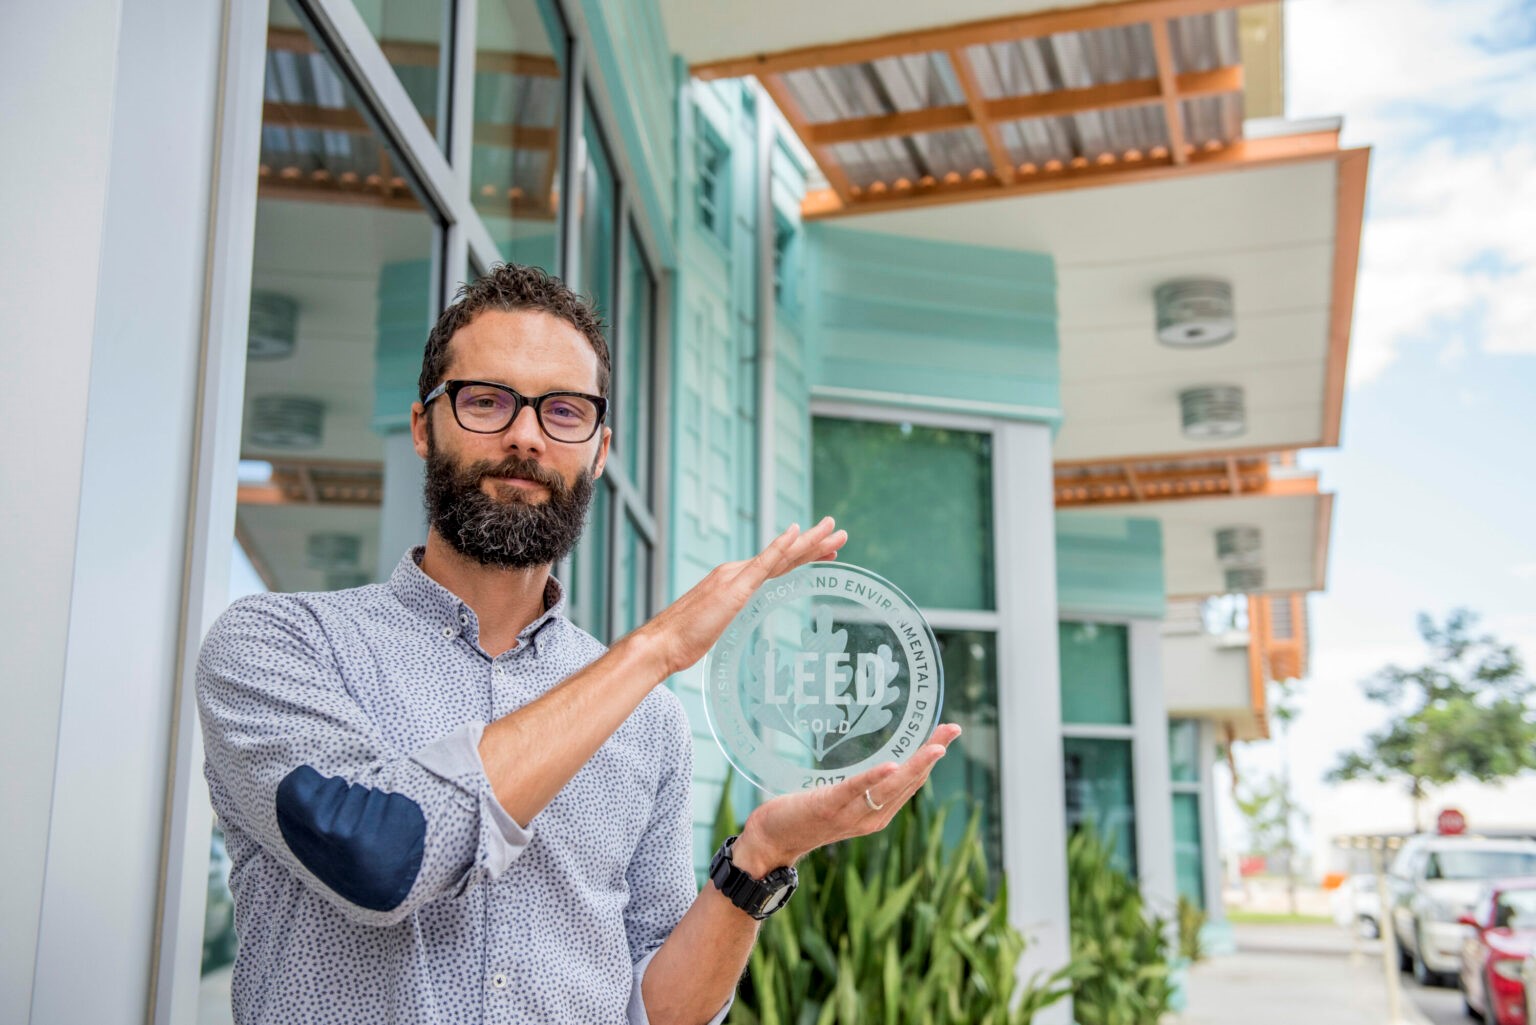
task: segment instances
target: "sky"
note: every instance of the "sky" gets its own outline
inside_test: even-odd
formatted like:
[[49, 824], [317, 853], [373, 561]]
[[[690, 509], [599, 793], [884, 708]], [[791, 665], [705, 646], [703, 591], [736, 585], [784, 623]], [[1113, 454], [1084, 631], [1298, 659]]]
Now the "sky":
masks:
[[[1482, 613], [1484, 628], [1522, 649], [1529, 672], [1536, 670], [1536, 288], [1536, 0], [1287, 0], [1287, 116], [1343, 116], [1343, 144], [1373, 149], [1340, 449], [1303, 454], [1336, 498], [1327, 592], [1310, 598], [1313, 666], [1299, 693], [1300, 716], [1286, 742], [1295, 794], [1303, 807], [1320, 808], [1333, 800], [1321, 778], [1340, 750], [1356, 745], [1381, 716], [1362, 696], [1357, 682], [1388, 662], [1416, 665], [1425, 653], [1415, 631], [1415, 616], [1465, 606]], [[1260, 776], [1280, 766], [1279, 744], [1241, 746], [1239, 772]], [[1229, 803], [1221, 816], [1223, 839], [1241, 836]], [[1536, 806], [1510, 810], [1536, 827]]]

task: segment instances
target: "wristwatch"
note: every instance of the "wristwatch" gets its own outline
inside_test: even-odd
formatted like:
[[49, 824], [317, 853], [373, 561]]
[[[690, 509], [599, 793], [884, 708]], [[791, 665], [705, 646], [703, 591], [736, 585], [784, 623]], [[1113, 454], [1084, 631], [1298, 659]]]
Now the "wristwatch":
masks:
[[793, 867], [785, 866], [774, 869], [759, 881], [734, 865], [733, 848], [738, 836], [731, 836], [726, 839], [715, 854], [710, 865], [709, 876], [716, 887], [739, 908], [757, 920], [763, 920], [785, 905], [798, 886], [798, 875]]

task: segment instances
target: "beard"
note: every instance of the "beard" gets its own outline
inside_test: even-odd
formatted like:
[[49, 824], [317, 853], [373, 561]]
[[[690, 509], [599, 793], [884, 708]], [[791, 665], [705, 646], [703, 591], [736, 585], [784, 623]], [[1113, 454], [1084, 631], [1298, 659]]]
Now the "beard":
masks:
[[[511, 569], [528, 569], [554, 564], [571, 552], [581, 534], [594, 490], [592, 469], [584, 469], [573, 484], [568, 484], [559, 474], [529, 459], [513, 455], [499, 462], [483, 460], [461, 467], [435, 445], [429, 431], [424, 502], [432, 528], [460, 554], [486, 566]], [[545, 502], [531, 503], [517, 488], [500, 486], [501, 497], [491, 497], [481, 488], [485, 477], [520, 477], [540, 483], [550, 492]]]

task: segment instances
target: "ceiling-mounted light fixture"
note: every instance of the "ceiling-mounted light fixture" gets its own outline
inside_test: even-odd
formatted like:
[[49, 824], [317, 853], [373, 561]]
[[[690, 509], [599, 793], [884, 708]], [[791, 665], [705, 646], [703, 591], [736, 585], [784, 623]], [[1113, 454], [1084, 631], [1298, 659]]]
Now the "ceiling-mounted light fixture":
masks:
[[324, 402], [314, 399], [282, 395], [260, 396], [253, 400], [251, 425], [249, 435], [250, 442], [263, 447], [298, 450], [317, 448], [321, 443], [324, 412]]
[[1225, 588], [1228, 593], [1244, 593], [1260, 591], [1265, 587], [1265, 570], [1260, 567], [1238, 567], [1224, 570]]
[[1244, 392], [1240, 386], [1220, 385], [1192, 388], [1179, 392], [1179, 399], [1183, 432], [1189, 438], [1202, 440], [1228, 438], [1240, 435], [1246, 430]]
[[1195, 348], [1211, 346], [1231, 340], [1236, 334], [1232, 287], [1229, 281], [1211, 278], [1188, 278], [1169, 281], [1157, 286], [1154, 292], [1157, 338], [1165, 345], [1182, 348]]
[[251, 297], [248, 331], [248, 358], [255, 360], [273, 360], [291, 356], [296, 347], [298, 304], [293, 298], [275, 292], [255, 291]]
[[351, 570], [359, 567], [361, 555], [361, 535], [338, 532], [316, 532], [308, 535], [306, 543], [307, 562], [310, 568], [324, 571]]
[[1260, 565], [1262, 558], [1261, 533], [1258, 527], [1245, 525], [1221, 528], [1215, 531], [1216, 552], [1218, 560], [1223, 567], [1232, 568], [1254, 567]]

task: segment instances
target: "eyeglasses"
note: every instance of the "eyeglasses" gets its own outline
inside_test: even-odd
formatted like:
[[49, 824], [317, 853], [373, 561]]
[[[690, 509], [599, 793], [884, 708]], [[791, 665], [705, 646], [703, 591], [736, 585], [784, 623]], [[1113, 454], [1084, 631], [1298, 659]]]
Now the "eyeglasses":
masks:
[[543, 433], [552, 440], [565, 443], [587, 442], [596, 432], [606, 414], [607, 400], [601, 397], [572, 391], [556, 391], [533, 397], [526, 397], [509, 387], [491, 382], [467, 380], [447, 380], [435, 388], [422, 399], [424, 408], [441, 395], [448, 395], [455, 419], [463, 429], [475, 433], [490, 434], [499, 433], [509, 427], [525, 406], [531, 405]]

